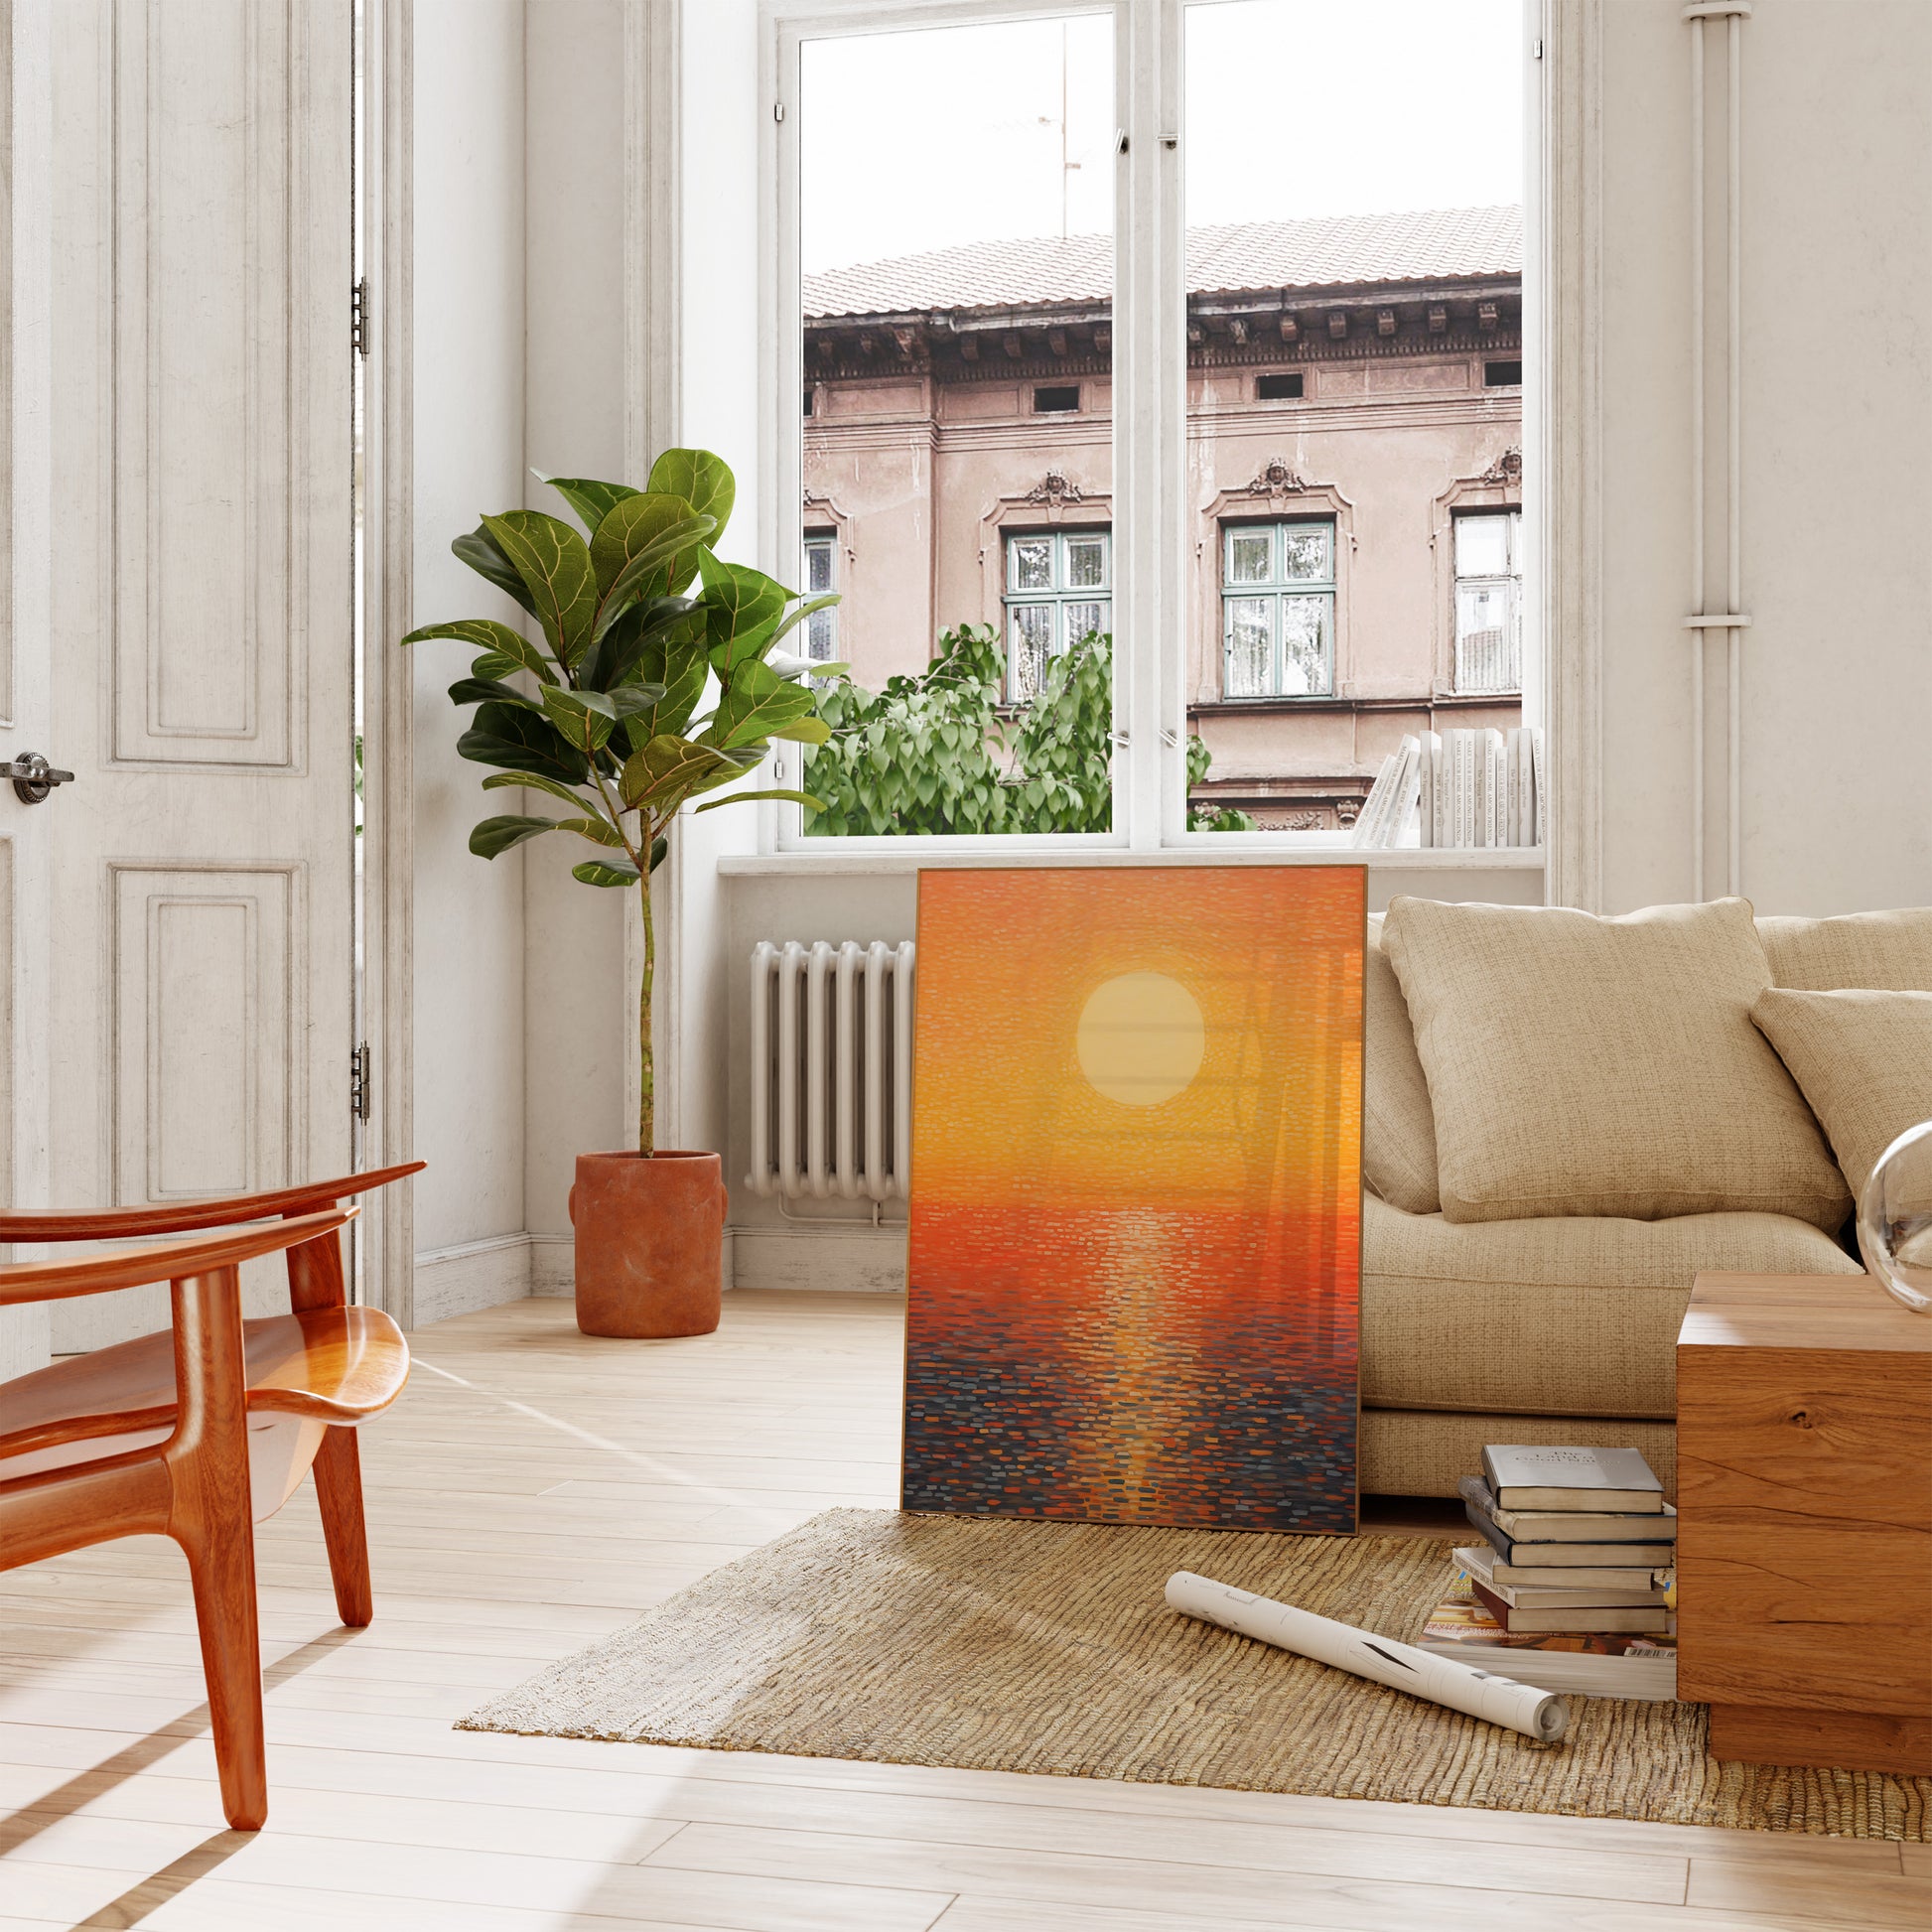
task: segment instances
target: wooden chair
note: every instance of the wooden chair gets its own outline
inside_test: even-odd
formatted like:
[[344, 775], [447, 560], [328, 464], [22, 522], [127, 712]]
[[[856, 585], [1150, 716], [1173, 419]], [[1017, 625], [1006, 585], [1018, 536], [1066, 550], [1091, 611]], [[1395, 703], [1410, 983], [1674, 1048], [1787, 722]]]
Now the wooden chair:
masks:
[[[0, 1268], [0, 1306], [83, 1295], [166, 1281], [171, 1284], [173, 1329], [63, 1361], [0, 1386], [0, 1572], [129, 1534], [167, 1534], [181, 1544], [190, 1566], [225, 1816], [235, 1829], [260, 1829], [267, 1809], [252, 1524], [278, 1510], [313, 1463], [338, 1608], [345, 1624], [364, 1626], [372, 1611], [354, 1427], [392, 1404], [408, 1376], [408, 1344], [386, 1313], [346, 1306], [339, 1231], [356, 1213], [339, 1200], [421, 1170], [421, 1163], [266, 1194], [97, 1213], [0, 1214], [0, 1240], [46, 1242], [229, 1229], [186, 1242]], [[238, 1270], [243, 1260], [286, 1252], [292, 1313], [243, 1320]]]

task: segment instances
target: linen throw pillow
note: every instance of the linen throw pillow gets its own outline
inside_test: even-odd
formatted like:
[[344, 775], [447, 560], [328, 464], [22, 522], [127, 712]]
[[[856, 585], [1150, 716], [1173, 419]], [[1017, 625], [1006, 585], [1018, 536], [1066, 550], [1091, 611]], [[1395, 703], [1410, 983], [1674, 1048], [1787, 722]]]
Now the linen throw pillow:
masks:
[[1861, 1194], [1873, 1167], [1890, 1142], [1907, 1129], [1932, 1118], [1932, 992], [1876, 990], [1800, 991], [1772, 989], [1761, 995], [1750, 1015], [1797, 1081], [1829, 1138], [1855, 1197]]
[[1382, 916], [1370, 917], [1364, 969], [1364, 1099], [1362, 1145], [1363, 1176], [1370, 1189], [1383, 1200], [1411, 1214], [1433, 1214], [1440, 1209], [1434, 1121], [1427, 1082], [1415, 1045], [1413, 1030], [1400, 985], [1381, 942]]
[[1762, 916], [1756, 921], [1775, 987], [1801, 990], [1875, 989], [1932, 991], [1932, 909], [1923, 907], [1826, 917]]
[[1569, 908], [1463, 905], [1397, 897], [1386, 915], [1383, 939], [1406, 998], [1433, 1104], [1443, 1213], [1451, 1223], [1570, 1214], [1647, 1219], [1711, 1211], [1777, 1211], [1833, 1230], [1852, 1205], [1843, 1179], [1798, 1087], [1749, 1017], [1770, 976], [1747, 901], [1739, 897], [1603, 918]]

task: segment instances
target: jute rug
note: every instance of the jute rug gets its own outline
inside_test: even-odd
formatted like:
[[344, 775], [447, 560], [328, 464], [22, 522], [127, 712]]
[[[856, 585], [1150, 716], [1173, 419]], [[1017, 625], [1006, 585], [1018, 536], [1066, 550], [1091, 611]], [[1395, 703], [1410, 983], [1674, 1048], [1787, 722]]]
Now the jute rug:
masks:
[[1170, 1612], [1161, 1597], [1168, 1575], [1188, 1568], [1401, 1639], [1413, 1639], [1453, 1574], [1443, 1542], [1383, 1536], [1303, 1537], [922, 1516], [844, 1508], [828, 1512], [647, 1611], [635, 1624], [556, 1665], [460, 1722], [463, 1728], [1323, 1796], [1909, 1840], [1927, 1838], [1932, 1779], [1723, 1764], [1708, 1757], [1703, 1706], [1575, 1699], [1567, 1737], [1550, 1746]]

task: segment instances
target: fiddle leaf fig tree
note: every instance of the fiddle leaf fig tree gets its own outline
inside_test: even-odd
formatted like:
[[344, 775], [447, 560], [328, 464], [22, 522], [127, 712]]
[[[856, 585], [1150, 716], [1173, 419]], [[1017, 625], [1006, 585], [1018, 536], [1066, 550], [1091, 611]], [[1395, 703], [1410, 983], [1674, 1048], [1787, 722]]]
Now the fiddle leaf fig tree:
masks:
[[805, 672], [828, 669], [778, 648], [791, 629], [837, 597], [804, 599], [757, 570], [721, 561], [716, 550], [734, 504], [735, 481], [727, 464], [708, 451], [679, 449], [661, 454], [642, 488], [591, 480], [544, 478], [582, 526], [530, 509], [490, 515], [452, 544], [453, 553], [525, 611], [542, 641], [489, 618], [457, 620], [418, 627], [403, 644], [450, 638], [478, 649], [469, 674], [449, 687], [453, 703], [476, 710], [456, 746], [461, 756], [495, 768], [483, 786], [538, 793], [553, 810], [486, 817], [471, 833], [470, 849], [486, 860], [553, 831], [570, 834], [594, 848], [572, 873], [588, 887], [637, 890], [643, 919], [644, 961], [639, 996], [640, 1065], [639, 1152], [654, 1150], [654, 1095], [651, 1007], [655, 951], [648, 877], [665, 856], [679, 813], [769, 797], [819, 803], [804, 791], [728, 787], [759, 767], [774, 738], [818, 746], [830, 735]]

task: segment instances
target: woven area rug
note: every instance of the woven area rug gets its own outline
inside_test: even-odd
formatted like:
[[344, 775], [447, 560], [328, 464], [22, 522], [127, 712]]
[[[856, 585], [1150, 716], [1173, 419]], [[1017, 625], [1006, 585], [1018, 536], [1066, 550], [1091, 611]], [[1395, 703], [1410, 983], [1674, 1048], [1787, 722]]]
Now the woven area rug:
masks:
[[1911, 1840], [1927, 1838], [1932, 1779], [1723, 1764], [1708, 1757], [1703, 1706], [1575, 1699], [1567, 1737], [1550, 1746], [1171, 1612], [1162, 1600], [1167, 1576], [1187, 1568], [1400, 1639], [1413, 1639], [1452, 1576], [1445, 1543], [1378, 1535], [1332, 1538], [1111, 1527], [844, 1509], [828, 1512], [650, 1609], [635, 1624], [556, 1665], [460, 1722], [461, 1728], [1478, 1808]]

